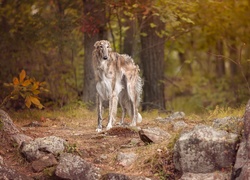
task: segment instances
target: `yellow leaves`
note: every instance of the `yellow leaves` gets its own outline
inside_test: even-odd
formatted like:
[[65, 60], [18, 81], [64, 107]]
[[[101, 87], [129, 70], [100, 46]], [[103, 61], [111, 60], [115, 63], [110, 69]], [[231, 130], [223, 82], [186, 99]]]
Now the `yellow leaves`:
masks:
[[25, 99], [25, 103], [26, 107], [30, 108], [31, 104], [31, 101], [30, 96], [27, 96]]
[[37, 107], [40, 109], [41, 109], [45, 106], [43, 106], [38, 98], [39, 97], [33, 96], [27, 96], [25, 99], [25, 103], [26, 107], [30, 108], [30, 107], [32, 103]]
[[22, 84], [22, 86], [26, 87], [27, 86], [31, 84], [30, 80], [25, 80]]
[[150, 27], [153, 28], [155, 28], [157, 25], [153, 23], [150, 23]]
[[20, 82], [21, 84], [26, 76], [26, 74], [25, 70], [22, 70], [20, 74], [19, 75]]
[[133, 4], [132, 7], [134, 8], [138, 8], [139, 5], [137, 4]]
[[39, 82], [34, 82], [34, 84], [32, 86], [32, 91], [34, 91], [38, 89], [39, 87]]
[[47, 84], [45, 82], [41, 82], [37, 81], [33, 78], [29, 78], [26, 74], [25, 70], [22, 70], [19, 75], [19, 79], [18, 77], [14, 77], [13, 79], [13, 83], [4, 83], [5, 86], [14, 88], [10, 95], [10, 99], [14, 100], [18, 100], [23, 97], [25, 105], [28, 108], [30, 108], [32, 104], [36, 106], [37, 108], [41, 109], [44, 107], [41, 103], [38, 96], [42, 91], [48, 92], [48, 90], [43, 87]]

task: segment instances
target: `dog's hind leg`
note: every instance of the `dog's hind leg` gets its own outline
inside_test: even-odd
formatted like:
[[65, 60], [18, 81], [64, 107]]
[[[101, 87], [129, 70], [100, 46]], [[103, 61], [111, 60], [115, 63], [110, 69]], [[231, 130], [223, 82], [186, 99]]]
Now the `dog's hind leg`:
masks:
[[130, 126], [136, 126], [137, 119], [138, 115], [138, 111], [136, 107], [135, 108], [135, 104], [136, 103], [132, 102], [132, 124], [131, 122]]
[[122, 110], [122, 116], [120, 121], [120, 125], [124, 125], [124, 119], [126, 115], [126, 107], [123, 107], [125, 106], [121, 103], [120, 103]]

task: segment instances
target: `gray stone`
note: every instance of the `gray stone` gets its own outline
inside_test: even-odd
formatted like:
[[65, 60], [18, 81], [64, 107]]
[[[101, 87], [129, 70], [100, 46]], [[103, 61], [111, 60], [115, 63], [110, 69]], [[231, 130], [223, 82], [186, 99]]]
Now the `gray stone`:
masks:
[[229, 172], [214, 172], [212, 173], [196, 173], [198, 174], [192, 173], [184, 173], [180, 179], [181, 180], [230, 180], [231, 178], [231, 173]]
[[235, 134], [240, 134], [243, 127], [243, 119], [238, 117], [225, 117], [223, 118], [218, 118], [214, 120], [212, 126], [215, 128], [228, 131], [228, 132], [237, 133]]
[[44, 169], [58, 164], [57, 160], [56, 159], [53, 154], [48, 154], [37, 160], [32, 162], [32, 168], [34, 172], [40, 172], [44, 170]]
[[242, 141], [244, 142], [241, 142], [239, 148], [237, 152], [236, 161], [234, 165], [233, 171], [233, 175], [234, 179], [239, 180], [244, 179], [250, 172], [249, 168], [250, 162], [248, 158], [248, 152], [246, 148], [246, 141]]
[[170, 138], [171, 136], [170, 134], [165, 131], [159, 128], [155, 127], [153, 128], [143, 129], [139, 131], [139, 135], [142, 141], [147, 144], [150, 143], [158, 143], [166, 140]]
[[0, 163], [0, 179], [3, 180], [33, 180], [33, 178], [31, 178], [25, 175], [20, 173], [15, 170], [4, 165], [1, 165]]
[[233, 179], [238, 180], [242, 180], [249, 179], [250, 175], [250, 100], [249, 100], [246, 107], [245, 113], [243, 118], [244, 128], [243, 139], [241, 143], [237, 152], [236, 161], [234, 166], [232, 175]]
[[228, 133], [225, 131], [220, 130], [216, 130], [211, 127], [205, 126], [196, 126], [193, 131], [186, 133], [182, 134], [180, 138], [177, 141], [174, 147], [174, 159], [173, 159], [176, 169], [182, 172], [203, 173], [209, 173], [214, 171], [221, 170], [222, 168], [226, 169], [231, 167], [234, 161], [235, 153], [235, 149], [237, 142], [238, 137], [236, 134]]
[[23, 126], [25, 127], [42, 127], [42, 126], [41, 122], [35, 121], [32, 122], [26, 125]]
[[5, 133], [6, 133], [11, 135], [16, 134], [21, 132], [17, 129], [12, 120], [6, 112], [1, 109], [0, 110], [0, 133], [2, 129]]
[[183, 129], [187, 127], [188, 125], [183, 121], [176, 121], [178, 122], [173, 122], [173, 129], [174, 131], [178, 131]]
[[31, 137], [24, 134], [18, 133], [20, 134], [16, 134], [12, 135], [12, 139], [15, 140], [13, 141], [17, 143], [19, 147], [21, 146], [23, 142], [26, 142], [27, 143], [33, 140], [33, 138], [31, 138]]
[[155, 119], [156, 121], [164, 123], [170, 123], [174, 121], [184, 119], [185, 117], [185, 113], [183, 112], [175, 112], [173, 113], [167, 117], [165, 118], [163, 118], [159, 117]]
[[113, 173], [108, 173], [103, 175], [102, 174], [101, 180], [131, 180], [129, 177], [123, 174]]
[[108, 156], [104, 154], [103, 153], [100, 157], [100, 159], [105, 160], [109, 157]]
[[183, 112], [174, 112], [173, 114], [168, 117], [169, 118], [173, 119], [174, 120], [184, 119], [185, 117], [185, 113]]
[[46, 155], [50, 153], [56, 155], [63, 152], [65, 148], [65, 143], [66, 143], [64, 139], [54, 136], [48, 136], [50, 137], [39, 138], [35, 139], [35, 140], [28, 143], [24, 143], [22, 149], [21, 147], [21, 152], [25, 157], [27, 160], [31, 162], [32, 161], [37, 160]]
[[129, 176], [123, 174], [113, 173], [108, 173], [103, 175], [102, 174], [101, 180], [152, 180], [150, 179], [145, 177]]
[[128, 153], [119, 152], [117, 156], [117, 160], [119, 164], [125, 167], [125, 166], [129, 166], [132, 165], [137, 158], [137, 155], [136, 154], [132, 152]]
[[4, 111], [0, 109], [0, 137], [3, 132], [7, 138], [7, 141], [13, 141], [17, 143], [19, 147], [20, 147], [23, 142], [28, 142], [32, 140], [32, 138], [26, 135], [22, 134], [14, 124], [12, 120], [8, 114]]
[[67, 153], [62, 153], [60, 157], [59, 163], [57, 167], [56, 168], [55, 174], [58, 178], [70, 180], [96, 180], [101, 178], [100, 170], [84, 160], [79, 156]]

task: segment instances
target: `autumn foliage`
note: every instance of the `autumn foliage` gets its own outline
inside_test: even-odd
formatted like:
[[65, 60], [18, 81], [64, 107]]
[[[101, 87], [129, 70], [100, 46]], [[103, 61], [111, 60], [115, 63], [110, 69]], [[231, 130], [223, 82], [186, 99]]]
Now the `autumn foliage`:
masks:
[[26, 71], [24, 70], [22, 70], [19, 75], [19, 77], [14, 77], [12, 83], [5, 83], [3, 84], [7, 87], [12, 87], [12, 90], [8, 96], [3, 101], [1, 106], [2, 106], [9, 101], [20, 101], [24, 103], [27, 108], [31, 108], [32, 104], [36, 107], [40, 109], [42, 109], [44, 106], [41, 104], [39, 96], [40, 93], [48, 91], [48, 90], [44, 88], [46, 83], [37, 81], [33, 78], [26, 76]]

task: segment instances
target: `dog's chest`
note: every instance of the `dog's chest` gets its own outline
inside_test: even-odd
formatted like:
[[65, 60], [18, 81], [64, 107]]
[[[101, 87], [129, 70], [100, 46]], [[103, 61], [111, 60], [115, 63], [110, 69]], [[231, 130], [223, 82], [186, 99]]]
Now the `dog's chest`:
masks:
[[102, 61], [99, 67], [99, 75], [102, 80], [108, 80], [112, 81], [113, 78], [114, 80], [115, 74], [115, 67], [114, 63], [111, 63], [106, 61]]
[[100, 64], [100, 65], [98, 69], [100, 81], [97, 88], [98, 92], [103, 98], [104, 99], [108, 99], [114, 91], [117, 94], [119, 94], [123, 87], [121, 83], [121, 78], [119, 78], [119, 72], [116, 71], [116, 67], [115, 63], [104, 61]]

